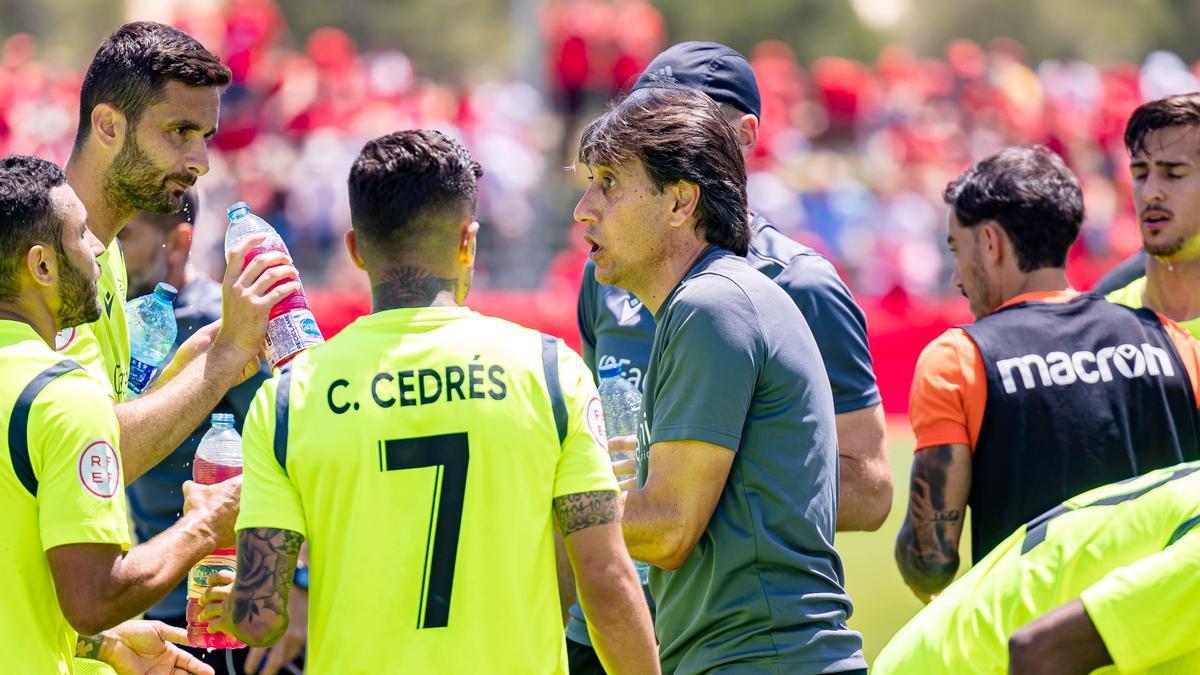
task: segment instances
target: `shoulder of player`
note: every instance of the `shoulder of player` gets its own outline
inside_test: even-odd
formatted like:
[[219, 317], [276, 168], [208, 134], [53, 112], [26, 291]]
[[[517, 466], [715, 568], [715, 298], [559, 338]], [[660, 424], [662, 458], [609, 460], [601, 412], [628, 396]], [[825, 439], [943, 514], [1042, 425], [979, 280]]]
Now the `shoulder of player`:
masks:
[[944, 375], [948, 372], [962, 371], [972, 366], [979, 357], [978, 349], [967, 333], [962, 328], [954, 327], [945, 331], [923, 348], [915, 366], [914, 379], [932, 375], [935, 373]]

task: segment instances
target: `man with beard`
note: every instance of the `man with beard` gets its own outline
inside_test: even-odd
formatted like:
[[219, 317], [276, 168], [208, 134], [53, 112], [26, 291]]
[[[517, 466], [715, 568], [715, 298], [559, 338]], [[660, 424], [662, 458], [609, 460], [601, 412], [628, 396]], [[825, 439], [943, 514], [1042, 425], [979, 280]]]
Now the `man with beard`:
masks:
[[1177, 325], [1147, 309], [1133, 310], [1071, 289], [1064, 264], [1083, 220], [1083, 195], [1075, 177], [1056, 154], [1040, 148], [1008, 148], [978, 162], [946, 188], [949, 247], [955, 259], [954, 281], [969, 301], [976, 323], [948, 330], [923, 350], [916, 367], [909, 411], [918, 447], [913, 460], [909, 510], [896, 543], [896, 558], [905, 581], [923, 600], [947, 587], [959, 565], [958, 547], [967, 505], [972, 509], [972, 559], [977, 562], [1014, 530], [1072, 495], [1154, 469], [1200, 458], [1200, 415], [1196, 414], [1200, 346]]
[[[0, 509], [5, 513], [6, 533], [0, 541], [0, 574], [12, 580], [0, 612], [0, 644], [7, 673], [72, 673], [72, 656], [98, 658], [122, 672], [214, 672], [170, 643], [186, 641], [185, 632], [154, 621], [126, 621], [151, 605], [184, 577], [188, 569], [216, 546], [231, 547], [241, 479], [212, 486], [184, 485], [185, 514], [177, 524], [140, 546], [130, 547], [117, 422], [106, 387], [50, 348], [57, 330], [97, 320], [102, 310], [95, 295], [103, 246], [88, 229], [86, 210], [56, 165], [34, 157], [13, 156], [0, 160], [0, 370], [6, 375], [0, 383], [0, 438], [7, 447], [0, 451]], [[264, 277], [256, 291], [271, 283]]]
[[[100, 257], [99, 297], [103, 312], [97, 321], [64, 331], [57, 340], [59, 352], [110, 384], [120, 428], [126, 483], [133, 481], [177, 446], [201, 423], [229, 389], [256, 370], [269, 310], [275, 302], [298, 289], [297, 274], [286, 255], [277, 252], [260, 255], [263, 278], [285, 282], [268, 294], [255, 291], [257, 276], [227, 277], [223, 295], [224, 322], [204, 327], [165, 370], [156, 389], [133, 401], [123, 403], [130, 351], [125, 315], [126, 269], [117, 234], [138, 209], [161, 213], [179, 211], [185, 191], [208, 170], [207, 143], [216, 131], [221, 90], [230, 82], [231, 74], [218, 58], [189, 36], [174, 28], [149, 21], [125, 24], [102, 42], [85, 76], [81, 92], [80, 121], [73, 152], [66, 167], [68, 181], [88, 210], [91, 228], [106, 250]], [[257, 240], [248, 240], [230, 255], [239, 261]]]
[[1152, 101], [1137, 108], [1127, 123], [1124, 140], [1130, 155], [1134, 203], [1142, 229], [1145, 257], [1144, 276], [1108, 295], [1108, 300], [1135, 308], [1145, 306], [1176, 321], [1194, 336], [1200, 339], [1200, 92]]

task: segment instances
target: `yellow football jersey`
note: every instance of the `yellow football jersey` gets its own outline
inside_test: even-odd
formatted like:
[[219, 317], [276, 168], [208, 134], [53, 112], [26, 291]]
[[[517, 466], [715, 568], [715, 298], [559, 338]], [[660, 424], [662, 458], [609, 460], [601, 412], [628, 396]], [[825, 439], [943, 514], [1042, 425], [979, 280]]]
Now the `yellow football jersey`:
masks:
[[105, 252], [97, 258], [101, 268], [97, 289], [101, 312], [98, 320], [92, 323], [65, 329], [57, 334], [55, 347], [61, 357], [73, 360], [102, 382], [107, 383], [111, 388], [113, 401], [124, 401], [131, 350], [126, 319], [125, 307], [127, 296], [127, 271], [123, 254], [118, 240], [114, 239]]
[[361, 318], [327, 343], [307, 350], [259, 390], [244, 428], [245, 483], [237, 529], [274, 528], [296, 531], [308, 539], [310, 563], [309, 668], [317, 673], [567, 673], [554, 555], [552, 499], [565, 494], [618, 489], [605, 448], [603, 415], [592, 379], [581, 358], [555, 340], [511, 323], [456, 307], [389, 310]]
[[[1107, 301], [1136, 309], [1144, 306], [1143, 299], [1147, 281], [1145, 276], [1135, 280], [1125, 287], [1112, 292], [1106, 296]], [[1200, 340], [1200, 316], [1189, 320], [1176, 322], [1194, 337]]]

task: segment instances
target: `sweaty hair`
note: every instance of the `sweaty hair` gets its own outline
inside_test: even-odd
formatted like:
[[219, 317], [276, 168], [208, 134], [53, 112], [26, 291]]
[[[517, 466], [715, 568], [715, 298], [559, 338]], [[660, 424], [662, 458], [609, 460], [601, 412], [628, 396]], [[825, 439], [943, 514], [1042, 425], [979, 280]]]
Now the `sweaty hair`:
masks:
[[91, 114], [96, 105], [106, 102], [119, 110], [132, 128], [148, 107], [165, 99], [163, 91], [169, 80], [195, 87], [224, 87], [232, 81], [232, 73], [217, 57], [189, 35], [173, 27], [153, 22], [142, 21], [124, 24], [101, 43], [85, 75], [80, 96], [80, 118], [75, 144], [77, 150], [82, 147], [91, 130]]
[[707, 242], [743, 256], [747, 253], [751, 233], [748, 225], [745, 165], [736, 133], [716, 103], [704, 93], [684, 87], [663, 85], [639, 89], [628, 95], [591, 123], [583, 132], [578, 159], [581, 163], [614, 167], [634, 157], [642, 162], [650, 179], [660, 193], [668, 186], [684, 180], [700, 187], [696, 228]]
[[1124, 135], [1124, 143], [1131, 156], [1143, 151], [1146, 136], [1153, 131], [1165, 128], [1179, 126], [1200, 126], [1200, 92], [1172, 96], [1148, 102], [1136, 108], [1127, 123]]
[[1014, 245], [1020, 271], [1027, 272], [1049, 267], [1064, 267], [1068, 250], [1078, 235], [1084, 215], [1083, 195], [1076, 177], [1057, 155], [1043, 146], [1006, 148], [978, 162], [946, 187], [943, 197], [963, 227], [971, 228], [989, 220], [997, 222]]
[[13, 301], [20, 295], [20, 268], [30, 247], [36, 244], [52, 246], [61, 256], [65, 257], [62, 239], [62, 223], [54, 214], [50, 193], [52, 189], [66, 183], [65, 174], [57, 165], [37, 157], [18, 155], [11, 155], [0, 160], [0, 300]]

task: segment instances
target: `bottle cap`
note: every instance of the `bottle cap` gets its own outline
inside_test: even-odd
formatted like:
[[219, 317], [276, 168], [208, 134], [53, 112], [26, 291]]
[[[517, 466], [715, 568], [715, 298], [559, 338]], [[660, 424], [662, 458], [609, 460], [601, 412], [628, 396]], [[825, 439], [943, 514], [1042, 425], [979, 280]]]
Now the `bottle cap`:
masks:
[[232, 222], [238, 221], [239, 220], [250, 213], [250, 209], [247, 203], [243, 201], [239, 201], [229, 206], [227, 210], [228, 219]]
[[602, 379], [608, 379], [621, 376], [622, 368], [620, 362], [608, 365], [599, 367], [599, 374]]
[[212, 426], [222, 428], [233, 428], [235, 423], [234, 415], [229, 413], [213, 413], [211, 416], [211, 422]]
[[177, 289], [173, 286], [165, 282], [159, 282], [153, 293], [169, 303], [173, 303], [178, 295]]

